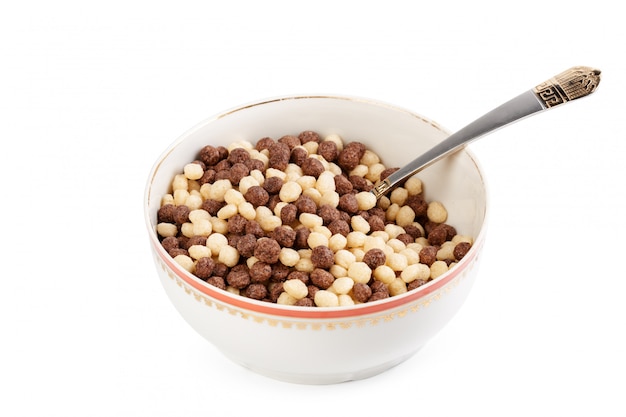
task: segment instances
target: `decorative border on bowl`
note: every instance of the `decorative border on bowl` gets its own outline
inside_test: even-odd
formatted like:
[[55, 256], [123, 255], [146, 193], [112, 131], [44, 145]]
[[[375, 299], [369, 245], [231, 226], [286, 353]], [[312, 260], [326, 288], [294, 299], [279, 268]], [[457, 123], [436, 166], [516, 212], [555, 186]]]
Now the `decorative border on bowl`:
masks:
[[156, 255], [157, 261], [161, 268], [174, 283], [188, 295], [194, 298], [194, 300], [210, 308], [249, 320], [259, 324], [267, 323], [270, 327], [281, 327], [287, 329], [304, 330], [308, 328], [312, 330], [322, 330], [349, 329], [353, 327], [375, 326], [382, 322], [388, 322], [395, 319], [399, 319], [428, 307], [456, 288], [475, 266], [478, 256], [474, 257], [458, 274], [435, 291], [413, 303], [408, 303], [401, 310], [378, 314], [368, 317], [362, 317], [345, 320], [335, 320], [331, 321], [306, 318], [302, 321], [284, 319], [276, 316], [270, 317], [248, 310], [244, 310], [228, 304], [223, 303], [199, 291], [171, 270], [169, 266], [160, 256]]

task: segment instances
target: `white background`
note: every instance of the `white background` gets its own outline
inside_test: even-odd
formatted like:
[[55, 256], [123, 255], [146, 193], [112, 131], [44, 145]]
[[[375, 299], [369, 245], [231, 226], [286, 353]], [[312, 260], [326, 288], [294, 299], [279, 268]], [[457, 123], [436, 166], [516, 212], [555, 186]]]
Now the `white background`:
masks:
[[[444, 2], [373, 2], [115, 1], [97, 3], [59, 0], [4, 3], [0, 12], [0, 168], [3, 180], [0, 230], [3, 244], [0, 302], [0, 416], [145, 416], [338, 415], [625, 416], [626, 360], [626, 275], [624, 267], [626, 150], [624, 127], [626, 61], [624, 57], [625, 32], [617, 1]], [[141, 207], [147, 173], [160, 153], [184, 131], [211, 115], [252, 101], [286, 94], [335, 93], [379, 99], [419, 113], [454, 131], [501, 103], [576, 64], [601, 68], [604, 80], [593, 96], [523, 121], [471, 145], [489, 178], [491, 209], [488, 238], [478, 281], [459, 315], [418, 354], [400, 366], [371, 379], [332, 386], [303, 386], [273, 381], [232, 364], [190, 329], [170, 304], [156, 277]]]

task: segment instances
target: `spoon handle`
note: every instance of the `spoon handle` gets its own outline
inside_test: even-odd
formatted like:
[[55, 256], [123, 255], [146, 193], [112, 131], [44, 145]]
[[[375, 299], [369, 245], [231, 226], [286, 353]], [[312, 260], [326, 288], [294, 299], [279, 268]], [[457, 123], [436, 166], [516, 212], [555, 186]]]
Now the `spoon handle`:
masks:
[[600, 71], [589, 67], [582, 67], [578, 66], [569, 69], [525, 92], [487, 113], [447, 138], [414, 160], [377, 183], [372, 190], [377, 199], [381, 197], [401, 182], [437, 161], [461, 149], [474, 140], [512, 123], [542, 111], [588, 95], [594, 92], [600, 81]]

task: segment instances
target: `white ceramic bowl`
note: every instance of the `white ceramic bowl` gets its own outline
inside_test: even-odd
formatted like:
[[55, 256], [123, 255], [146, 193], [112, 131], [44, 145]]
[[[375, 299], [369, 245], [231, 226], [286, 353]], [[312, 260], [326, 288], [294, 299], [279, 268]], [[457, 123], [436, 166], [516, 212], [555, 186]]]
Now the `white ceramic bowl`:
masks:
[[465, 150], [436, 163], [420, 174], [426, 199], [442, 201], [449, 213], [448, 222], [461, 234], [474, 236], [473, 248], [458, 264], [444, 275], [410, 292], [371, 303], [360, 304], [353, 307], [309, 308], [278, 305], [246, 298], [213, 287], [184, 270], [162, 248], [155, 232], [157, 211], [162, 196], [167, 193], [174, 175], [181, 172], [184, 165], [193, 160], [204, 145], [226, 145], [239, 140], [255, 141], [266, 136], [276, 138], [310, 129], [324, 135], [336, 133], [347, 141], [358, 140], [379, 154], [386, 167], [401, 166], [449, 135], [439, 125], [421, 116], [400, 108], [366, 99], [336, 96], [298, 96], [277, 98], [250, 104], [225, 112], [200, 123], [177, 140], [163, 153], [150, 172], [145, 193], [144, 209], [150, 242], [161, 283], [174, 306], [191, 326], [230, 359], [254, 371], [279, 380], [309, 384], [326, 384], [366, 378], [384, 371], [409, 358], [449, 322], [463, 304], [474, 282], [485, 235], [487, 200], [484, 176], [473, 154]]

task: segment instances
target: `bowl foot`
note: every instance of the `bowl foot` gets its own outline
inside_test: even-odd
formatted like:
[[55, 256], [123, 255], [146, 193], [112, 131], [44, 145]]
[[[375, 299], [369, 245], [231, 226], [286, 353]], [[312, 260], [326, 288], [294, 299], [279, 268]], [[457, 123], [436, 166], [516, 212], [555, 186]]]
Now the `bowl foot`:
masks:
[[323, 374], [309, 374], [285, 372], [266, 368], [259, 366], [245, 363], [226, 355], [230, 360], [258, 374], [277, 380], [290, 383], [310, 385], [322, 385], [335, 384], [366, 379], [382, 373], [405, 361], [411, 357], [421, 349], [421, 347], [406, 355], [384, 363], [365, 369], [352, 372], [346, 372], [334, 374], [325, 373]]

